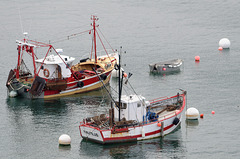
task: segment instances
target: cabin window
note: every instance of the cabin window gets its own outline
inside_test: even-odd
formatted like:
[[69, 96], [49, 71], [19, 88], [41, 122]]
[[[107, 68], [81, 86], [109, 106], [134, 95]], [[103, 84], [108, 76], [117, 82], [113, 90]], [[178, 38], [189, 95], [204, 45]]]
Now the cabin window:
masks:
[[44, 66], [41, 66], [42, 71], [44, 68]]
[[137, 107], [141, 107], [141, 103], [137, 103]]
[[65, 58], [65, 61], [67, 61], [67, 58]]
[[122, 103], [121, 107], [122, 109], [126, 109], [127, 108], [127, 104], [126, 103]]
[[[121, 103], [121, 109], [126, 109], [127, 107], [127, 103]], [[120, 102], [116, 102], [116, 103], [118, 107], [118, 103]]]

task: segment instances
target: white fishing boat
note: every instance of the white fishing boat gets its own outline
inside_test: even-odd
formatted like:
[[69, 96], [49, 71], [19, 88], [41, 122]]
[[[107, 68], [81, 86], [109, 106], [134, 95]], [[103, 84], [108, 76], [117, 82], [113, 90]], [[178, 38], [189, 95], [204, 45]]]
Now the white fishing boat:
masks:
[[[147, 101], [143, 96], [134, 94], [130, 95], [121, 95], [123, 82], [122, 74], [119, 73], [119, 96], [117, 100], [113, 100], [111, 107], [108, 114], [102, 114], [98, 116], [90, 117], [83, 119], [79, 126], [80, 134], [84, 140], [103, 144], [128, 142], [148, 139], [163, 136], [168, 134], [172, 132], [180, 125], [182, 118], [182, 113], [185, 107], [186, 101], [186, 91], [183, 91], [174, 96], [170, 97], [164, 97], [152, 100]], [[122, 67], [119, 63], [118, 68]]]
[[179, 72], [183, 63], [183, 60], [179, 59], [175, 59], [171, 60], [162, 62], [149, 64], [150, 72], [155, 73], [161, 73], [163, 74], [173, 72]]

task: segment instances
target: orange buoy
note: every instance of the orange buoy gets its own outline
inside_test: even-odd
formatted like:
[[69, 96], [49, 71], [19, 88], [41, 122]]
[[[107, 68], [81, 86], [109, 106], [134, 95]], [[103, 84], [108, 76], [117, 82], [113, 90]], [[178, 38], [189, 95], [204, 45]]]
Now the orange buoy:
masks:
[[161, 123], [158, 123], [157, 126], [160, 127], [161, 127]]
[[200, 61], [200, 56], [195, 56], [195, 61]]
[[126, 79], [127, 75], [126, 72], [125, 74], [124, 72], [123, 77], [125, 77]]
[[204, 114], [200, 114], [200, 118], [203, 118]]
[[164, 67], [161, 69], [164, 71], [166, 71], [166, 68]]
[[219, 47], [218, 50], [221, 51], [223, 50], [223, 47]]
[[210, 112], [213, 114], [215, 114], [215, 111]]

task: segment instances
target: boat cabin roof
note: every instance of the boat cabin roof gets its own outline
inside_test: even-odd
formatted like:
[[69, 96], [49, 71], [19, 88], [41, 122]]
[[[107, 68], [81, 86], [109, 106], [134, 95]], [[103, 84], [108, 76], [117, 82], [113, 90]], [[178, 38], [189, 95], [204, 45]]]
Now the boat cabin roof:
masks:
[[[57, 56], [59, 55], [51, 55], [47, 56], [44, 62], [44, 64], [59, 64], [63, 63], [62, 58], [65, 62], [66, 63], [71, 62], [75, 60], [75, 58], [64, 55], [61, 55]], [[42, 63], [44, 59], [43, 58], [41, 59], [37, 59], [36, 62]], [[61, 56], [61, 58], [59, 57], [60, 56]]]
[[146, 97], [144, 97], [140, 95], [127, 95], [129, 96], [125, 95], [122, 95], [121, 100], [122, 103], [133, 103], [138, 102], [146, 99], [144, 98]]

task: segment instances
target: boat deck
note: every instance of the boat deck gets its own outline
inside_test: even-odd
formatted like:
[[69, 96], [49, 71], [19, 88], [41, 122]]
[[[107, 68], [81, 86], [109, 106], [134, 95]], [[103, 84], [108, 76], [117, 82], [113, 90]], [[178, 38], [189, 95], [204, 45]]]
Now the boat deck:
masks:
[[163, 120], [167, 118], [169, 118], [176, 114], [177, 110], [172, 110], [174, 111], [165, 111], [160, 114], [158, 120]]

